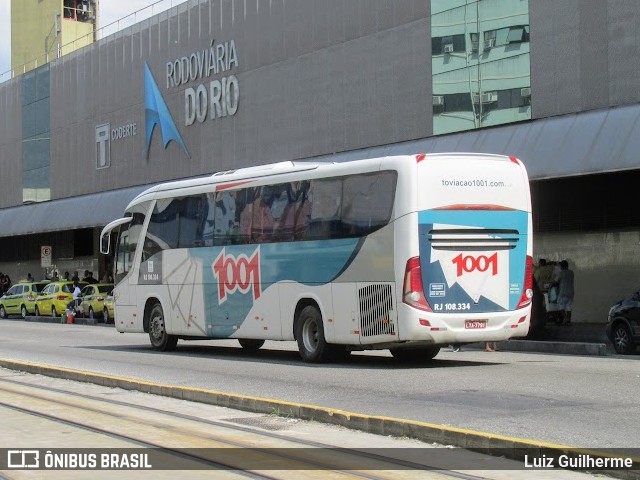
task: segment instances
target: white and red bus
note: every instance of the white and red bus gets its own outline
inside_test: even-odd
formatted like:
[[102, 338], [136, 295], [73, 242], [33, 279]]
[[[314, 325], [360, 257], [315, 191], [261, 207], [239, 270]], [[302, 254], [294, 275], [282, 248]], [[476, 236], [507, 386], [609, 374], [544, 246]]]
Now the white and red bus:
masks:
[[503, 340], [527, 335], [530, 323], [532, 290], [532, 227], [530, 194], [526, 169], [516, 157], [455, 153], [387, 157], [338, 163], [286, 162], [217, 173], [211, 176], [160, 184], [145, 191], [130, 202], [123, 218], [113, 221], [102, 230], [101, 251], [108, 254], [114, 231], [115, 322], [118, 332], [148, 332], [153, 349], [173, 350], [179, 339], [237, 339], [245, 349], [256, 350], [267, 340], [297, 341], [301, 357], [308, 362], [326, 361], [354, 350], [389, 349], [398, 360], [431, 360], [445, 344]]

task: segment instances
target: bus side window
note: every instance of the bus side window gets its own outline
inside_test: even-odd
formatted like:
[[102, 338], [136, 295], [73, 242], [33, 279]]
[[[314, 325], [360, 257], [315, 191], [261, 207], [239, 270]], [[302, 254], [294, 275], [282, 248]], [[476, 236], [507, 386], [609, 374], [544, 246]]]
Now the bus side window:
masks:
[[202, 223], [202, 238], [203, 246], [214, 246], [214, 241], [215, 199], [216, 193], [207, 193], [205, 196], [206, 207], [205, 208], [206, 212], [203, 216]]
[[255, 197], [252, 208], [251, 231], [251, 243], [265, 243], [273, 240], [274, 220], [271, 211], [271, 207], [273, 203], [273, 188], [270, 186], [264, 186], [259, 188], [259, 194]]
[[344, 193], [342, 209], [342, 229], [344, 236], [362, 236], [371, 233], [387, 224], [391, 214], [395, 192], [396, 176], [395, 172], [385, 171], [368, 174], [357, 175], [344, 179]]
[[248, 188], [241, 191], [241, 195], [238, 195], [237, 209], [240, 211], [239, 217], [239, 230], [237, 238], [237, 244], [246, 244], [251, 243], [252, 221], [253, 216], [254, 202], [258, 194], [259, 196], [259, 189], [255, 188]]
[[179, 248], [187, 248], [201, 246], [203, 245], [203, 237], [204, 223], [207, 217], [208, 204], [204, 194], [184, 198], [182, 204], [182, 208], [180, 212], [179, 225], [180, 231], [178, 245]]
[[340, 229], [340, 221], [342, 198], [342, 189], [343, 183], [342, 178], [332, 178], [328, 179], [316, 180], [311, 182], [309, 192], [309, 197], [311, 201], [309, 220], [309, 224], [304, 236], [305, 239], [318, 240], [335, 238], [339, 238], [343, 235]]
[[282, 241], [300, 240], [304, 237], [310, 221], [311, 209], [311, 203], [308, 195], [309, 185], [308, 181], [296, 181], [286, 185], [287, 202], [280, 216], [278, 224], [278, 238]]
[[214, 241], [216, 245], [225, 245], [234, 243], [234, 227], [236, 220], [236, 212], [237, 204], [235, 196], [236, 192], [223, 191], [215, 193], [213, 206], [214, 210]]
[[171, 200], [167, 199], [161, 199], [157, 201], [149, 222], [147, 232], [147, 237], [152, 240], [162, 249], [177, 248], [179, 235], [179, 215], [182, 208], [182, 198], [176, 198]]

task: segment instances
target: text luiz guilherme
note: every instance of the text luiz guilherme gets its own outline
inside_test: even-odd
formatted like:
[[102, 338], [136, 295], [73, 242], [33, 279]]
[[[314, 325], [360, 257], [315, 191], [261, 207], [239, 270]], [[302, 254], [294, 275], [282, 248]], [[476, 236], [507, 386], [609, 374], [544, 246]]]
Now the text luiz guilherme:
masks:
[[633, 458], [611, 457], [595, 457], [586, 454], [582, 455], [571, 455], [549, 456], [545, 455], [533, 457], [525, 454], [525, 468], [557, 468], [600, 469], [631, 468], [633, 465]]

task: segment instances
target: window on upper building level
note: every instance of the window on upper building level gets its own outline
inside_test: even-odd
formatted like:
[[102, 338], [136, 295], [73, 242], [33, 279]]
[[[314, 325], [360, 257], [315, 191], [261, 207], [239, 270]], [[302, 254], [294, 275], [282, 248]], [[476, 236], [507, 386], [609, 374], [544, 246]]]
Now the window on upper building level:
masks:
[[90, 0], [63, 0], [63, 17], [66, 19], [76, 20], [82, 22], [87, 22], [91, 20], [91, 14], [92, 6]]
[[465, 43], [465, 37], [463, 33], [459, 35], [454, 35], [432, 38], [432, 55], [439, 55], [451, 53], [464, 53], [466, 48]]

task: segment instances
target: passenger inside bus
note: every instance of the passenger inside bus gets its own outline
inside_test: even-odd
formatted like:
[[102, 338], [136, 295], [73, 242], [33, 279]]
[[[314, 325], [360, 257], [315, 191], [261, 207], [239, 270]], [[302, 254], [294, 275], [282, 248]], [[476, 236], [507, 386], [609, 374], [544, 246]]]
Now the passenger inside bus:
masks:
[[298, 240], [302, 239], [309, 224], [311, 213], [311, 206], [308, 197], [309, 182], [292, 182], [287, 185], [287, 192], [288, 202], [283, 211], [280, 220], [280, 237], [283, 241]]

